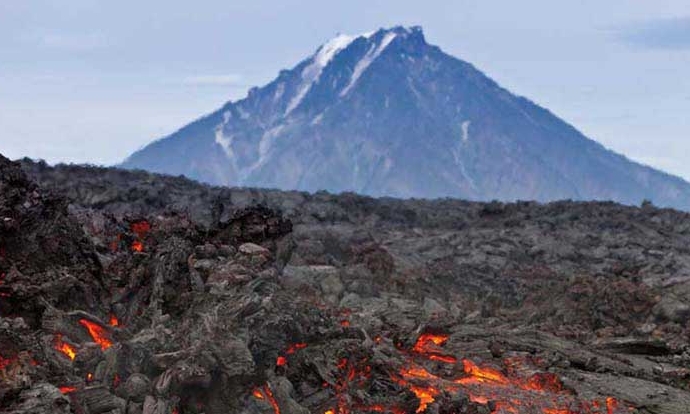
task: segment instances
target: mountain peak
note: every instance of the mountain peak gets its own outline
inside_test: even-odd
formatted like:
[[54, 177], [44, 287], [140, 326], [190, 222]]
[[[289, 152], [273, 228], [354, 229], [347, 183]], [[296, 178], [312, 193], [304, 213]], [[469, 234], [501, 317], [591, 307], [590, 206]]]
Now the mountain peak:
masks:
[[401, 26], [396, 26], [389, 28], [382, 28], [378, 30], [388, 33], [394, 33], [400, 37], [404, 39], [409, 40], [421, 41], [426, 43], [423, 28], [420, 26], [407, 26], [409, 27]]
[[378, 39], [382, 39], [388, 37], [395, 37], [403, 39], [407, 41], [413, 41], [426, 43], [424, 36], [423, 30], [421, 26], [415, 26], [405, 27], [400, 25], [387, 28], [382, 28], [373, 31], [362, 33], [358, 35], [351, 35], [339, 33], [318, 48], [315, 56], [319, 58], [323, 66], [339, 52], [345, 49], [352, 43], [358, 39], [362, 38], [367, 40]]
[[409, 42], [425, 44], [421, 27], [416, 26], [408, 28], [401, 26], [397, 26], [387, 29], [382, 28], [378, 30], [357, 35], [338, 34], [318, 48], [301, 70], [299, 86], [284, 110], [284, 116], [288, 116], [300, 106], [315, 84], [319, 82], [324, 71], [339, 54], [346, 51], [356, 43], [366, 43], [366, 49], [360, 52], [359, 60], [348, 69], [351, 73], [349, 80], [339, 93], [341, 97], [347, 95], [370, 65], [377, 59], [394, 40], [399, 39]]

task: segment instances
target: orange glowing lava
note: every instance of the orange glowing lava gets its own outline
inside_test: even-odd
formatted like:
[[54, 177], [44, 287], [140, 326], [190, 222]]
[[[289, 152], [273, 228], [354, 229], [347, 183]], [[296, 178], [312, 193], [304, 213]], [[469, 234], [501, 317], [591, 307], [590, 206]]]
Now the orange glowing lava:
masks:
[[486, 383], [487, 382], [491, 382], [506, 385], [510, 384], [510, 382], [500, 371], [490, 368], [480, 368], [475, 363], [467, 359], [462, 360], [464, 371], [469, 377], [459, 379], [455, 382], [462, 384], [466, 384], [478, 382]]
[[136, 241], [133, 241], [131, 247], [132, 251], [139, 252], [143, 252], [144, 248], [144, 246], [142, 242], [138, 240], [134, 240]]
[[290, 355], [295, 353], [298, 349], [299, 350], [306, 348], [308, 346], [307, 343], [296, 343], [291, 345], [290, 345], [286, 351], [286, 354]]
[[[564, 390], [562, 382], [556, 374], [548, 372], [535, 372], [535, 364], [539, 360], [531, 357], [518, 357], [508, 358], [504, 361], [505, 373], [500, 369], [479, 365], [468, 359], [462, 360], [464, 376], [457, 378], [445, 378], [431, 372], [425, 367], [415, 362], [418, 357], [426, 360], [452, 363], [456, 361], [455, 357], [441, 353], [440, 347], [447, 343], [448, 335], [426, 333], [421, 335], [411, 350], [407, 364], [400, 369], [398, 373], [390, 376], [392, 380], [413, 392], [419, 401], [416, 413], [424, 412], [438, 397], [442, 392], [454, 393], [461, 388], [468, 394], [471, 401], [481, 405], [493, 404], [492, 414], [516, 414], [526, 412], [549, 414], [604, 414], [603, 405], [598, 400], [588, 401], [579, 401], [571, 393]], [[617, 401], [610, 397], [606, 399], [606, 414], [620, 413]], [[579, 407], [573, 412], [574, 407]]]
[[119, 322], [117, 318], [114, 314], [110, 314], [109, 320], [109, 324], [114, 327], [118, 327], [119, 326]]
[[257, 399], [262, 401], [266, 400], [271, 406], [273, 408], [274, 414], [280, 414], [280, 409], [278, 404], [267, 382], [266, 384], [259, 388], [255, 388], [252, 392], [252, 395]]
[[607, 397], [606, 400], [607, 414], [613, 414], [615, 410], [618, 406], [618, 403], [616, 399], [612, 397]]
[[414, 393], [419, 400], [419, 405], [416, 411], [416, 413], [424, 412], [427, 408], [428, 404], [435, 402], [435, 397], [440, 393], [436, 388], [432, 387], [426, 387], [410, 386], [410, 390]]
[[550, 373], [536, 373], [531, 376], [523, 386], [524, 389], [539, 391], [547, 391], [557, 393], [562, 391], [563, 385], [557, 375]]
[[441, 346], [445, 344], [448, 340], [449, 336], [446, 334], [442, 334], [422, 333], [419, 337], [414, 346], [412, 350], [417, 353], [424, 354], [428, 352], [433, 352], [434, 350], [431, 346], [433, 345], [437, 346]]
[[58, 388], [62, 394], [68, 394], [76, 391], [77, 389], [76, 387], [70, 386], [62, 386]]
[[290, 345], [285, 352], [285, 354], [277, 357], [276, 362], [276, 366], [286, 366], [288, 363], [287, 357], [285, 355], [292, 355], [297, 351], [306, 348], [309, 344], [301, 342], [302, 343], [295, 343]]
[[[612, 397], [584, 400], [565, 388], [559, 376], [552, 372], [543, 372], [545, 365], [538, 356], [510, 356], [492, 366], [462, 358], [462, 374], [453, 375], [460, 366], [443, 366], [432, 362], [454, 363], [458, 360], [454, 356], [443, 353], [441, 347], [447, 343], [449, 335], [425, 333], [419, 336], [412, 349], [405, 351], [398, 343], [397, 348], [405, 362], [396, 371], [388, 374], [391, 381], [415, 395], [418, 401], [415, 413], [420, 414], [430, 410], [441, 411], [441, 407], [430, 407], [444, 403], [446, 396], [464, 392], [474, 404], [490, 405], [492, 414], [518, 414], [522, 413], [557, 414], [620, 414], [628, 412], [628, 408]], [[331, 393], [330, 399], [322, 410], [323, 414], [348, 414], [359, 412], [409, 414], [401, 405], [368, 404], [359, 397], [372, 383], [373, 370], [366, 357], [359, 359], [349, 355], [334, 361], [333, 378], [323, 383], [323, 387]], [[258, 400], [262, 400], [271, 405], [275, 414], [280, 414], [278, 405], [267, 384], [253, 390], [252, 395]], [[287, 356], [305, 347], [306, 343], [292, 344], [283, 355], [277, 358], [276, 366], [287, 365]], [[382, 337], [376, 336], [376, 343], [382, 343]]]
[[424, 333], [420, 335], [412, 349], [412, 352], [425, 356], [431, 360], [452, 364], [456, 364], [457, 360], [454, 356], [444, 354], [440, 351], [440, 347], [444, 345], [448, 340], [449, 336], [445, 334]]
[[74, 360], [76, 357], [76, 350], [70, 344], [66, 343], [62, 340], [62, 334], [57, 334], [55, 340], [54, 348], [59, 351], [63, 354], [67, 356], [70, 360]]
[[[428, 372], [425, 368], [413, 364], [412, 366], [400, 369], [400, 377], [392, 376], [391, 379], [400, 385], [406, 387], [415, 394], [419, 401], [419, 404], [416, 413], [420, 413], [426, 410], [429, 404], [433, 403], [441, 391], [436, 387], [429, 384], [438, 382], [442, 379]], [[418, 385], [425, 382], [429, 385]]]
[[406, 379], [411, 377], [419, 379], [425, 379], [436, 380], [440, 378], [430, 373], [424, 368], [420, 366], [413, 365], [412, 367], [406, 368], [401, 369], [401, 373]]
[[272, 391], [267, 383], [263, 386], [263, 390], [266, 397], [271, 405], [273, 409], [275, 414], [280, 414], [280, 409], [275, 398], [274, 397]]
[[86, 319], [80, 319], [79, 323], [87, 329], [94, 342], [100, 345], [102, 350], [107, 349], [112, 346], [112, 341], [108, 337], [107, 331], [103, 327], [98, 324], [93, 322]]

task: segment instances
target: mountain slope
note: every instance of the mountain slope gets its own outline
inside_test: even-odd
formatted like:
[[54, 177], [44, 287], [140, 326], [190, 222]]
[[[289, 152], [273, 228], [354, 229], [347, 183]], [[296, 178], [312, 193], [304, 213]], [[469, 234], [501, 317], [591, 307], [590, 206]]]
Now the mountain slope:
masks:
[[646, 198], [659, 205], [690, 209], [690, 185], [681, 179], [638, 164], [602, 147], [545, 109], [524, 98], [513, 95], [471, 65], [446, 54], [426, 42], [420, 28], [394, 28], [356, 37], [337, 36], [291, 70], [283, 70], [273, 82], [261, 88], [253, 88], [245, 99], [234, 102], [131, 155], [121, 166], [171, 174], [182, 174], [206, 183], [305, 190], [352, 191], [376, 196], [417, 197], [456, 197], [480, 200], [495, 199], [503, 200], [606, 199], [635, 205]]

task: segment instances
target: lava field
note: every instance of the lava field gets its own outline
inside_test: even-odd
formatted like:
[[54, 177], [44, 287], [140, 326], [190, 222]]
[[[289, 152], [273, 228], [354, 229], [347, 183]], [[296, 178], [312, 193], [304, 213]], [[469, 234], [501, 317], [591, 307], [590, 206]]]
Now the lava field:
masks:
[[376, 199], [355, 195], [211, 187], [179, 177], [83, 166], [51, 166], [26, 160], [12, 162], [0, 156], [0, 413], [218, 414], [478, 413], [597, 414], [690, 413], [690, 214], [645, 204], [637, 208], [604, 202], [484, 203], [455, 200], [412, 200]]

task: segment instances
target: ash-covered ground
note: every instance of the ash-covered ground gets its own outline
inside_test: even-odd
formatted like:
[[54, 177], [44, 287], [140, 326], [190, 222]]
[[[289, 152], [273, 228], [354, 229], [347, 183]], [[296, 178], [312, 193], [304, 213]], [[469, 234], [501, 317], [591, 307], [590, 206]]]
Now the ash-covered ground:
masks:
[[453, 200], [438, 201], [375, 199], [349, 194], [337, 195], [208, 187], [185, 179], [109, 169], [10, 162], [0, 157], [0, 413], [218, 414], [469, 413], [607, 413], [690, 413], [690, 324], [690, 215], [647, 205], [639, 208], [607, 203], [477, 203]]

